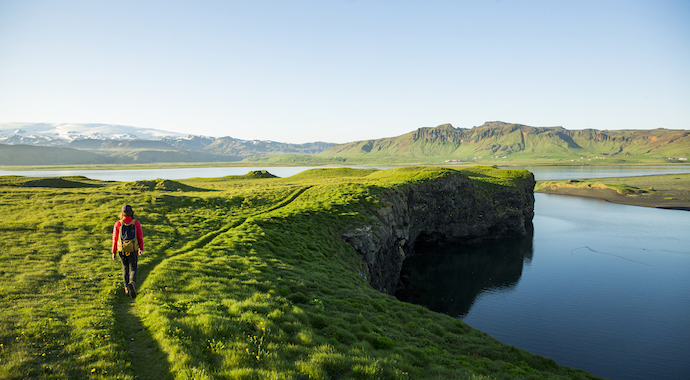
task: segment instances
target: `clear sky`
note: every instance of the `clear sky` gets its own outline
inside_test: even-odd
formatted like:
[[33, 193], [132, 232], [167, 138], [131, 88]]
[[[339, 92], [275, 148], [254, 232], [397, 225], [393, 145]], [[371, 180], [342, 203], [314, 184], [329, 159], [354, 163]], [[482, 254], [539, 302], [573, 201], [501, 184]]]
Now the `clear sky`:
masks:
[[105, 123], [161, 129], [175, 132], [298, 143], [312, 141], [342, 142], [396, 136], [424, 127], [447, 123], [466, 128], [497, 120], [536, 126], [562, 126], [569, 129], [651, 129], [655, 128], [690, 129], [690, 1], [640, 0], [453, 1], [365, 0], [128, 1], [0, 0], [0, 122]]

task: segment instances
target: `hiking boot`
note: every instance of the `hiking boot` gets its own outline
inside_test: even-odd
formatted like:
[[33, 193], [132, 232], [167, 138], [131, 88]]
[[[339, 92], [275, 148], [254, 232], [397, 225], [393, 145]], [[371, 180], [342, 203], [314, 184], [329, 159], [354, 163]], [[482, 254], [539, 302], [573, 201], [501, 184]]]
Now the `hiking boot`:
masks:
[[124, 290], [125, 293], [128, 297], [130, 293], [129, 291], [129, 287], [127, 286], [126, 287], [125, 285]]
[[131, 298], [135, 298], [136, 297], [136, 293], [135, 282], [133, 281], [128, 284], [129, 295]]

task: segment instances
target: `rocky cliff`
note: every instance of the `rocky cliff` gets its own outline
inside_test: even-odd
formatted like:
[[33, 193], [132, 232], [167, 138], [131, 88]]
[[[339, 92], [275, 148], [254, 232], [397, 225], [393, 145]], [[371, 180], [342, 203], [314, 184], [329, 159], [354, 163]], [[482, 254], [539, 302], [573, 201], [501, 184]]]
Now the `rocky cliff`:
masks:
[[429, 244], [474, 243], [486, 239], [495, 239], [514, 236], [524, 236], [530, 227], [534, 213], [534, 178], [531, 174], [519, 185], [514, 187], [496, 186], [492, 188], [480, 187], [468, 177], [459, 173], [450, 173], [440, 178], [417, 184], [411, 184], [383, 193], [380, 198], [380, 208], [375, 212], [372, 223], [345, 231], [341, 235], [364, 259], [367, 268], [361, 272], [374, 288], [393, 295], [400, 283], [400, 273], [404, 259], [414, 254], [414, 248], [417, 241]]

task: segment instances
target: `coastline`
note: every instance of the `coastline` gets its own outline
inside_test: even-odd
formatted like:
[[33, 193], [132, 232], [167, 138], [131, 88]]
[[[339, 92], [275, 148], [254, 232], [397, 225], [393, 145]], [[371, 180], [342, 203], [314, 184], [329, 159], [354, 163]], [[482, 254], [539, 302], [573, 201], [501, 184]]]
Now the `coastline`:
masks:
[[605, 178], [593, 180], [539, 181], [534, 192], [551, 194], [577, 196], [600, 199], [613, 203], [636, 206], [690, 211], [690, 175], [682, 175], [672, 174], [667, 175], [609, 178]]
[[612, 189], [568, 189], [563, 188], [547, 191], [534, 191], [541, 193], [561, 195], [585, 197], [600, 199], [608, 202], [633, 206], [647, 207], [667, 209], [672, 209], [690, 211], [690, 201], [686, 201], [673, 199], [672, 200], [664, 199], [663, 196], [655, 196], [647, 198], [639, 198], [620, 194]]

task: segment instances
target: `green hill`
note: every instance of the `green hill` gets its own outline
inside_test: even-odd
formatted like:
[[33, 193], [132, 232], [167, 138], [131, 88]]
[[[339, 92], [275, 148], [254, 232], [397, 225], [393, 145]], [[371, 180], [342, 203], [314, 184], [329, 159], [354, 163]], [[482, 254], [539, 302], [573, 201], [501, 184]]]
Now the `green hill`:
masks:
[[284, 143], [271, 141], [254, 140], [252, 141], [240, 140], [228, 137], [223, 137], [215, 140], [215, 141], [202, 149], [207, 152], [222, 155], [227, 155], [243, 157], [248, 157], [260, 155], [291, 154], [311, 154], [318, 153], [322, 151], [333, 144], [320, 142], [297, 144]]
[[147, 150], [116, 149], [108, 151], [98, 151], [98, 153], [106, 154], [117, 163], [127, 164], [128, 163], [135, 163], [139, 164], [146, 163], [172, 163], [195, 162], [229, 162], [238, 161], [242, 159], [241, 157], [214, 154], [201, 151], [189, 150]]
[[[239, 161], [243, 157], [223, 155], [194, 150], [177, 150], [168, 146], [169, 150], [149, 149], [142, 149], [142, 147], [153, 145], [157, 148], [165, 147], [161, 142], [157, 145], [146, 143], [142, 144], [123, 144], [110, 146], [109, 149], [92, 149], [88, 150], [68, 148], [25, 145], [14, 145], [0, 144], [0, 165], [78, 165], [101, 164], [134, 164], [159, 163], [208, 162], [228, 162]], [[81, 142], [76, 146], [92, 145], [96, 144], [98, 140], [87, 142]]]
[[578, 159], [582, 157], [603, 157], [616, 158], [634, 156], [673, 158], [690, 157], [690, 131], [661, 129], [649, 130], [628, 130], [602, 131], [590, 129], [582, 130], [570, 130], [560, 127], [536, 127], [498, 122], [488, 122], [481, 126], [468, 129], [455, 128], [448, 123], [434, 128], [424, 128], [396, 137], [354, 142], [332, 146], [318, 155], [326, 157], [337, 157], [361, 159], [378, 159], [383, 158], [394, 159], [404, 157], [412, 159], [471, 159], [476, 157], [509, 156], [516, 158], [526, 158], [541, 157], [561, 159]]
[[[435, 313], [374, 290], [362, 273], [364, 260], [341, 236], [342, 231], [377, 221], [390, 207], [385, 197], [392, 199], [399, 189], [432, 185], [449, 178], [461, 180], [488, 202], [503, 191], [529, 182], [531, 175], [524, 171], [506, 171], [488, 167], [457, 170], [419, 167], [388, 170], [333, 169], [308, 171], [290, 178], [276, 178], [262, 172], [220, 178], [138, 182], [126, 184], [86, 180], [78, 176], [55, 180], [37, 178], [7, 177], [0, 181], [0, 213], [9, 216], [0, 220], [0, 378], [6, 379], [307, 379], [595, 379], [586, 372], [558, 366], [554, 361], [502, 343], [452, 317]], [[144, 229], [145, 255], [140, 257], [137, 282], [138, 296], [133, 300], [123, 295], [119, 263], [110, 259], [112, 226], [123, 203], [131, 204]], [[510, 206], [494, 209], [495, 215], [507, 215]]]
[[41, 146], [0, 144], [0, 164], [5, 165], [62, 165], [69, 164], [73, 165], [90, 164], [98, 164], [113, 163], [112, 159], [98, 154], [70, 148], [49, 147]]

